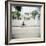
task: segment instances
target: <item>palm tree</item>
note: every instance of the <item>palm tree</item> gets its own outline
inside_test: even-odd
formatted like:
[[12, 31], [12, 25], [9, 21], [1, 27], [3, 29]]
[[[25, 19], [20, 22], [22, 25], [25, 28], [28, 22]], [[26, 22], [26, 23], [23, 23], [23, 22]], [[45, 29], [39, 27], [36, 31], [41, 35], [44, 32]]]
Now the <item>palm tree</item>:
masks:
[[15, 18], [19, 19], [20, 15], [21, 7], [19, 6], [14, 6], [16, 10], [17, 11], [11, 12], [11, 14], [14, 20]]
[[32, 16], [35, 20], [35, 16], [39, 14], [38, 11], [34, 10], [36, 11], [32, 11]]

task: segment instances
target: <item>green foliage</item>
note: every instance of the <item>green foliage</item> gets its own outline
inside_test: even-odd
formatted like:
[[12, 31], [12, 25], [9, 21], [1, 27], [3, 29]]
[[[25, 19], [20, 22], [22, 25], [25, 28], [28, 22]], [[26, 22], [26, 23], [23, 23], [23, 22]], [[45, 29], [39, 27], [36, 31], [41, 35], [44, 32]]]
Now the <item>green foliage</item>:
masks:
[[16, 13], [17, 17], [20, 17], [20, 14], [18, 10]]
[[11, 12], [11, 16], [16, 16], [16, 12]]
[[15, 8], [19, 11], [21, 11], [21, 6], [16, 6]]
[[18, 18], [20, 17], [20, 15], [19, 11], [13, 11], [15, 12], [11, 12], [11, 15], [12, 17], [15, 16]]
[[32, 16], [36, 16], [38, 13], [36, 10], [34, 11], [32, 11]]
[[32, 15], [35, 20], [35, 16], [39, 14], [38, 11], [34, 10], [36, 11], [32, 11]]

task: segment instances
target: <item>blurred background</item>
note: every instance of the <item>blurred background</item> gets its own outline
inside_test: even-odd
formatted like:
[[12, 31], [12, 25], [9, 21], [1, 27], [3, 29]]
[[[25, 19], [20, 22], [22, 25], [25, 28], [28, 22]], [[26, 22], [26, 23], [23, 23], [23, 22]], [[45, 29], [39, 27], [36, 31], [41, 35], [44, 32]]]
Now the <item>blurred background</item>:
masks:
[[23, 38], [36, 37], [34, 38], [39, 37], [40, 37], [40, 15], [41, 11], [40, 7], [36, 6], [35, 7], [29, 6], [17, 6], [14, 4], [15, 5], [11, 5], [11, 17], [12, 29], [12, 38]]

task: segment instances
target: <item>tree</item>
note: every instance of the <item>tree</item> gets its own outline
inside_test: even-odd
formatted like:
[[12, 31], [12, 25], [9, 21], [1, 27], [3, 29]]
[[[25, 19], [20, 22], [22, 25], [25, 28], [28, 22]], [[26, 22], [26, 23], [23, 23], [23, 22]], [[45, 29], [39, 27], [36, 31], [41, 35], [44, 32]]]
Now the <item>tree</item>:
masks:
[[36, 11], [32, 11], [32, 15], [35, 20], [35, 16], [40, 13], [37, 12], [39, 11], [34, 10]]

